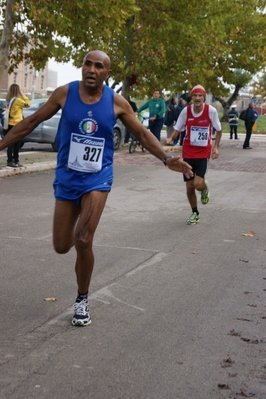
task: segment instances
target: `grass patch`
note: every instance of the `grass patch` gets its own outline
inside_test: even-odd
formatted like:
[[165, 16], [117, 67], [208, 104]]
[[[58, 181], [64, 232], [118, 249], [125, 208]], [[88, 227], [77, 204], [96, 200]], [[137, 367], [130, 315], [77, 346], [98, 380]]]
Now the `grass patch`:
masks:
[[[262, 116], [259, 116], [256, 122], [256, 128], [253, 133], [266, 134], [266, 116]], [[238, 132], [241, 133], [246, 133], [244, 120], [243, 121], [239, 119], [238, 124]], [[222, 122], [222, 130], [225, 134], [226, 133], [230, 132], [229, 124], [226, 122]], [[223, 115], [219, 113], [219, 117], [221, 118], [222, 116]]]

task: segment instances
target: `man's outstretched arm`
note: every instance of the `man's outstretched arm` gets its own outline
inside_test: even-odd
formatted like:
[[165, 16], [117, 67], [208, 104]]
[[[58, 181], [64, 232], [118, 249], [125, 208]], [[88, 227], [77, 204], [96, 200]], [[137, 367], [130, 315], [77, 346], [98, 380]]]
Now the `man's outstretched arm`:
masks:
[[20, 122], [11, 129], [3, 138], [0, 142], [0, 151], [4, 149], [14, 143], [19, 141], [30, 133], [42, 122], [52, 117], [61, 108], [68, 89], [67, 85], [60, 87], [56, 89], [48, 100], [35, 112], [31, 115], [27, 117]]
[[117, 118], [120, 118], [123, 123], [128, 130], [139, 140], [145, 149], [146, 149], [153, 155], [163, 162], [170, 169], [174, 171], [180, 172], [184, 174], [188, 177], [192, 177], [193, 175], [191, 166], [182, 160], [181, 160], [179, 156], [166, 157], [166, 153], [156, 137], [139, 122], [127, 101], [121, 96], [115, 93], [115, 111]]

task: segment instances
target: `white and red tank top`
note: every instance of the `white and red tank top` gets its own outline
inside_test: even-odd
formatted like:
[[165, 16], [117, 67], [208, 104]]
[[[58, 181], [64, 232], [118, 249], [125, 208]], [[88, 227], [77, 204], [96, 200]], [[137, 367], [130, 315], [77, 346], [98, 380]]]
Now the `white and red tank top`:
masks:
[[182, 154], [183, 158], [210, 158], [211, 149], [212, 131], [212, 124], [209, 115], [209, 104], [204, 104], [203, 112], [199, 116], [195, 116], [192, 114], [191, 105], [187, 105], [187, 113], [186, 132], [185, 137], [183, 143]]

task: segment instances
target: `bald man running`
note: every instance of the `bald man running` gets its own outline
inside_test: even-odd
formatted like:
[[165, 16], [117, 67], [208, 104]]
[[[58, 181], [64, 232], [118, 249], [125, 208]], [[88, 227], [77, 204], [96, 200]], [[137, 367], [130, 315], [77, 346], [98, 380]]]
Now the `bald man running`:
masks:
[[141, 143], [149, 152], [159, 159], [170, 169], [183, 173], [188, 177], [192, 176], [191, 167], [179, 157], [172, 157], [166, 154], [158, 141], [137, 119], [128, 101], [104, 84], [111, 72], [111, 66], [109, 56], [101, 51], [95, 50], [88, 53], [84, 58], [82, 68], [82, 80], [72, 82], [56, 89], [48, 100], [41, 108], [18, 124], [0, 141], [0, 150], [21, 139], [28, 134], [43, 121], [52, 117], [61, 108], [62, 112], [57, 134], [57, 143], [58, 153], [54, 184], [55, 203], [53, 229], [53, 242], [56, 253], [65, 254], [75, 245], [76, 257], [75, 268], [78, 292], [74, 308], [74, 314], [71, 325], [78, 326], [85, 326], [91, 323], [88, 301], [88, 294], [94, 263], [94, 257], [92, 248], [94, 235], [102, 213], [113, 182], [113, 163], [114, 145], [113, 128], [117, 118], [121, 119], [125, 126]]

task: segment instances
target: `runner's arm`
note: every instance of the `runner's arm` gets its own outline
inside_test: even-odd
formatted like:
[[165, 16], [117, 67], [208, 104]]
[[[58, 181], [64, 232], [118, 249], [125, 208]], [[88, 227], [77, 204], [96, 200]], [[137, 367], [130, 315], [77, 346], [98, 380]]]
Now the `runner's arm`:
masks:
[[27, 117], [13, 127], [3, 138], [0, 142], [0, 151], [14, 143], [19, 141], [30, 133], [42, 122], [52, 117], [63, 105], [67, 94], [68, 88], [68, 84], [57, 88], [46, 102], [35, 112], [31, 115]]
[[211, 120], [212, 125], [215, 129], [216, 131], [216, 135], [215, 140], [213, 146], [212, 144], [211, 157], [212, 159], [216, 159], [219, 157], [219, 153], [218, 149], [220, 142], [222, 134], [222, 129], [218, 114], [217, 110], [212, 106], [210, 106], [209, 109], [209, 116]]
[[116, 117], [121, 119], [122, 123], [125, 125], [126, 129], [132, 133], [150, 153], [162, 161], [165, 160], [167, 166], [172, 170], [180, 172], [184, 174], [189, 177], [193, 176], [192, 170], [190, 165], [183, 161], [178, 157], [169, 158], [165, 159], [166, 153], [159, 142], [156, 137], [141, 124], [136, 117], [131, 107], [127, 101], [121, 96], [115, 93], [114, 102], [114, 108]]

